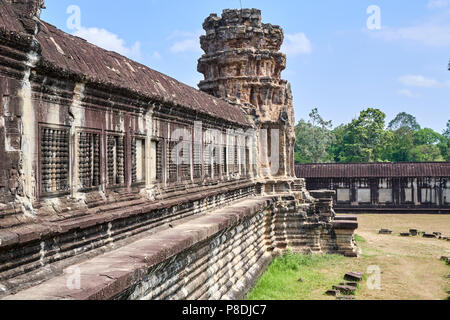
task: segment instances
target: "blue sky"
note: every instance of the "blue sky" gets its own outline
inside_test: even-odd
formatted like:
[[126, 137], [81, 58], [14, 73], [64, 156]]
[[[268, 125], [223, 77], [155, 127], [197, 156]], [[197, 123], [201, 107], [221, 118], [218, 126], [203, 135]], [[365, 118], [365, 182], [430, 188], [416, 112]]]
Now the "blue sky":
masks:
[[[312, 108], [317, 107], [324, 118], [337, 125], [351, 121], [363, 108], [376, 107], [386, 112], [388, 121], [402, 111], [415, 115], [421, 125], [442, 132], [450, 115], [450, 72], [446, 69], [450, 56], [450, 0], [386, 0], [382, 1], [350, 0], [341, 1], [329, 0], [242, 0], [243, 8], [261, 8], [264, 22], [282, 26], [286, 36], [284, 50], [288, 58], [288, 65], [282, 76], [292, 83], [296, 120], [307, 117]], [[224, 8], [240, 8], [239, 0], [137, 0], [121, 1], [99, 0], [46, 0], [46, 7], [41, 18], [67, 32], [75, 34], [107, 49], [116, 51], [192, 86], [196, 87], [203, 76], [197, 72], [197, 60], [202, 53], [198, 38], [202, 33], [202, 22], [211, 13], [221, 13]], [[373, 14], [366, 11], [373, 4], [380, 9], [381, 29], [369, 29], [366, 22]], [[79, 6], [81, 15], [80, 24], [73, 18], [75, 11], [66, 12], [70, 5]]]

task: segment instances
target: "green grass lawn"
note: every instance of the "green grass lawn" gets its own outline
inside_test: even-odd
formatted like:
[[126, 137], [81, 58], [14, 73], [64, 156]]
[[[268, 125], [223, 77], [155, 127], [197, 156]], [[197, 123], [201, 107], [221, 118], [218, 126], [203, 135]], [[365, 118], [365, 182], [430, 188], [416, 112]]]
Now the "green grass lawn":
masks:
[[[347, 258], [337, 255], [304, 255], [293, 253], [287, 253], [281, 257], [276, 259], [270, 266], [264, 275], [260, 278], [255, 287], [247, 296], [247, 300], [307, 300], [324, 293], [334, 285], [338, 284], [343, 281], [341, 276], [337, 276], [318, 272], [322, 267], [326, 266], [330, 267], [338, 263]], [[328, 298], [324, 295], [324, 299]]]

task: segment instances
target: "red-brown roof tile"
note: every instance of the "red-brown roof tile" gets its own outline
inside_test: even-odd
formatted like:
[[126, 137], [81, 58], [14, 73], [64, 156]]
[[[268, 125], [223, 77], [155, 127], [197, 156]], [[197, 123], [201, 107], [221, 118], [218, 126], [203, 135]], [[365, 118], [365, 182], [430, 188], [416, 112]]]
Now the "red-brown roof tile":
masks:
[[[245, 126], [250, 126], [245, 112], [238, 107], [193, 88], [174, 79], [114, 52], [105, 50], [82, 39], [68, 34], [47, 23], [42, 22], [41, 29], [37, 37], [42, 49], [41, 66], [56, 68], [60, 74], [74, 74], [89, 82], [109, 85], [127, 90], [160, 102], [166, 102], [193, 110], [197, 112]], [[0, 0], [0, 28], [13, 32], [24, 33], [24, 29], [10, 5]]]
[[296, 176], [300, 178], [377, 178], [400, 177], [450, 177], [450, 162], [433, 162], [431, 163], [383, 163], [331, 164], [297, 164], [295, 167]]

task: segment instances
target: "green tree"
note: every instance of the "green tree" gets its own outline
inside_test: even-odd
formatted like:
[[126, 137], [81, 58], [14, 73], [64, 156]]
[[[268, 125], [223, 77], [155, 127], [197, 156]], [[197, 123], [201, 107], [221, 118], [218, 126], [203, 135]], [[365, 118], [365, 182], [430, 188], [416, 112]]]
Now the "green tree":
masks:
[[297, 138], [295, 146], [295, 161], [298, 163], [319, 163], [328, 162], [333, 159], [329, 155], [328, 151], [334, 140], [334, 136], [331, 130], [333, 122], [324, 120], [320, 115], [317, 108], [312, 110], [309, 116], [309, 121], [300, 120], [295, 129], [296, 137]]
[[414, 147], [411, 151], [412, 155], [412, 161], [422, 162], [427, 161], [444, 161], [447, 156], [447, 139], [442, 135], [429, 128], [425, 128], [414, 132]]
[[384, 158], [392, 162], [405, 162], [413, 160], [412, 150], [414, 149], [415, 145], [414, 136], [417, 131], [422, 130], [416, 119], [413, 115], [404, 112], [400, 113], [389, 123], [386, 136], [390, 138], [385, 140], [385, 153]]
[[416, 131], [414, 134], [414, 141], [415, 145], [435, 145], [439, 143], [441, 141], [442, 137], [440, 134], [431, 129], [427, 128]]
[[400, 113], [389, 123], [388, 128], [389, 130], [396, 131], [403, 128], [407, 128], [411, 130], [412, 131], [417, 131], [421, 129], [421, 128], [416, 119], [413, 115], [403, 112], [401, 113]]
[[443, 136], [447, 138], [448, 139], [450, 139], [450, 120], [448, 120], [446, 128], [443, 133]]
[[438, 147], [437, 145], [420, 145], [415, 147], [412, 151], [412, 156], [414, 160], [412, 161], [421, 162], [443, 161], [444, 161], [444, 157], [442, 156], [441, 151]]
[[444, 131], [442, 135], [441, 141], [438, 145], [441, 151], [441, 153], [445, 161], [450, 161], [450, 119], [447, 123], [446, 129]]
[[413, 157], [411, 152], [415, 146], [414, 143], [414, 132], [410, 128], [406, 127], [402, 127], [394, 131], [390, 131], [392, 137], [390, 141], [386, 142], [386, 151], [385, 159], [386, 159], [392, 162], [405, 162], [412, 161]]
[[330, 154], [334, 161], [338, 163], [341, 162], [341, 154], [343, 153], [344, 147], [344, 136], [347, 130], [348, 125], [344, 124], [341, 124], [341, 125], [335, 128], [332, 132], [335, 138], [335, 143], [330, 146], [329, 151]]
[[342, 137], [342, 145], [335, 156], [339, 162], [372, 162], [385, 161], [386, 148], [385, 141], [387, 137], [385, 129], [385, 120], [386, 116], [380, 109], [370, 108], [369, 109], [362, 111], [357, 119], [354, 119], [351, 123], [344, 127], [344, 131]]

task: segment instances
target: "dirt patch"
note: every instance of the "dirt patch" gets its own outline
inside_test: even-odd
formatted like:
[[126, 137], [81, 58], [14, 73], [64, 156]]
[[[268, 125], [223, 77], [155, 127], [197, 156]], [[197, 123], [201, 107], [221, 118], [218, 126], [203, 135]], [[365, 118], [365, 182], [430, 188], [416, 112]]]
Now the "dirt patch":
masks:
[[[414, 300], [447, 299], [450, 288], [450, 281], [446, 277], [450, 272], [450, 268], [441, 261], [440, 257], [450, 252], [450, 241], [435, 239], [427, 239], [419, 236], [415, 237], [401, 237], [400, 233], [415, 229], [429, 233], [438, 232], [450, 237], [450, 216], [446, 215], [360, 215], [358, 219], [360, 224], [357, 234], [366, 240], [360, 246], [362, 250], [362, 256], [355, 261], [357, 266], [365, 271], [369, 265], [379, 266], [381, 273], [381, 290], [370, 290], [366, 284], [362, 286], [357, 299], [407, 299]], [[393, 231], [393, 235], [379, 235], [378, 231], [383, 228], [387, 228]]]

